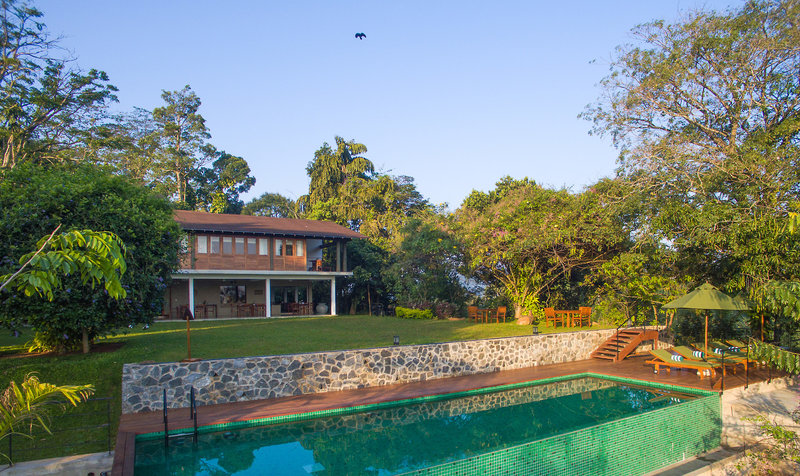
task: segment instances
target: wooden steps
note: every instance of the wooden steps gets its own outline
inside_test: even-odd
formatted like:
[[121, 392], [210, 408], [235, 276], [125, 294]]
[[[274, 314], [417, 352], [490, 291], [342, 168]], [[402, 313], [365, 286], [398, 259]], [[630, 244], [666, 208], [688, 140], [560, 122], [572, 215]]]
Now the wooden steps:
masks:
[[617, 362], [623, 360], [635, 350], [642, 341], [655, 340], [658, 338], [658, 331], [647, 329], [624, 329], [613, 335], [589, 355], [592, 358]]

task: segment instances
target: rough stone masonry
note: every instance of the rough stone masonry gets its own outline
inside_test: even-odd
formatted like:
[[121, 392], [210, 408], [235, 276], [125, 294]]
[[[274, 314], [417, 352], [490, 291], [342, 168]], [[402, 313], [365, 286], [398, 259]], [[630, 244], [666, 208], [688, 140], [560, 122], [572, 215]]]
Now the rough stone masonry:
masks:
[[607, 329], [443, 343], [285, 355], [208, 360], [186, 363], [124, 364], [122, 380], [122, 413], [162, 410], [163, 389], [167, 389], [167, 399], [169, 408], [188, 407], [190, 388], [194, 387], [198, 404], [203, 405], [283, 397], [294, 395], [344, 390], [492, 372], [588, 359], [591, 352], [614, 333], [614, 329]]

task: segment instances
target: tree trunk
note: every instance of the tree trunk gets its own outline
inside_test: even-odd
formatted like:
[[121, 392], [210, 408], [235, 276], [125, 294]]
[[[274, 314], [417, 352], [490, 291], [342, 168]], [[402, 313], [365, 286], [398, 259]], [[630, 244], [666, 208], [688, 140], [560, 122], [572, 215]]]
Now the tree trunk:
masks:
[[88, 331], [86, 328], [82, 328], [82, 346], [83, 352], [84, 354], [88, 354], [90, 350]]
[[527, 325], [531, 324], [530, 316], [523, 316], [523, 309], [520, 303], [514, 303], [513, 308], [514, 306], [514, 316], [518, 325]]
[[371, 299], [369, 282], [367, 285], [367, 296], [369, 312], [369, 316], [372, 316]]

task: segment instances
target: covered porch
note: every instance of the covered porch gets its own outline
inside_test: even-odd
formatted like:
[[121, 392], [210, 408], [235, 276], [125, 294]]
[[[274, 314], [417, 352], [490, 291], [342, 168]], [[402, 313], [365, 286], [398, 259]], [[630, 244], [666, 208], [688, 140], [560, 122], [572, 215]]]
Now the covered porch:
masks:
[[[336, 277], [349, 276], [349, 272], [302, 271], [196, 270], [182, 270], [172, 275], [173, 282], [166, 290], [161, 319], [183, 319], [187, 310], [191, 310], [192, 316], [196, 319], [245, 318], [259, 317], [268, 318], [317, 315], [336, 315]], [[326, 283], [321, 293], [319, 285], [315, 296], [314, 283]]]

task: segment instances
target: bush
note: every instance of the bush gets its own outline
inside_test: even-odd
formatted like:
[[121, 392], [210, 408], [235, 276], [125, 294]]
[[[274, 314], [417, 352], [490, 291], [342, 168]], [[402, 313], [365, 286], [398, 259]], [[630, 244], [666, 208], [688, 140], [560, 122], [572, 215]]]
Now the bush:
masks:
[[445, 319], [455, 317], [458, 311], [457, 305], [451, 303], [442, 301], [443, 302], [436, 302], [433, 307], [433, 311], [437, 318], [441, 319]]
[[434, 319], [435, 317], [433, 313], [430, 309], [414, 309], [406, 308], [398, 306], [395, 311], [396, 316], [401, 318], [414, 319]]
[[63, 231], [89, 229], [114, 233], [125, 243], [127, 269], [120, 282], [128, 297], [118, 301], [109, 296], [103, 286], [91, 287], [82, 283], [79, 276], [65, 276], [52, 301], [35, 296], [28, 297], [14, 291], [4, 293], [0, 302], [0, 324], [13, 329], [29, 324], [36, 333], [39, 345], [66, 350], [80, 347], [84, 329], [90, 340], [107, 335], [133, 324], [149, 324], [162, 310], [165, 289], [179, 263], [181, 229], [173, 217], [169, 201], [123, 177], [114, 176], [94, 167], [85, 165], [48, 167], [21, 165], [0, 172], [0, 275], [16, 271], [19, 257], [33, 250], [38, 239], [50, 233], [61, 223]]

